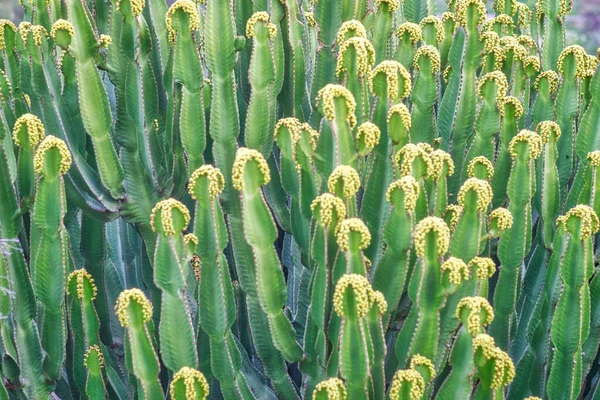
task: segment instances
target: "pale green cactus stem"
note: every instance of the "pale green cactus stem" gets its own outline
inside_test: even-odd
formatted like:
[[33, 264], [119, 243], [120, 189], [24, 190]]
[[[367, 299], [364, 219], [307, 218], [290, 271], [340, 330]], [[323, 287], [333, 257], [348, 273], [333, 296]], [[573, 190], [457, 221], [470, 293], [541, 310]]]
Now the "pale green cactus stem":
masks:
[[512, 37], [515, 26], [513, 20], [509, 14], [501, 13], [495, 17], [490, 19], [485, 22], [482, 28], [485, 31], [492, 31], [496, 33], [499, 37]]
[[[298, 128], [298, 135], [293, 138], [294, 159], [299, 176], [299, 192], [300, 210], [305, 219], [310, 220], [312, 216], [311, 205], [318, 193], [318, 180], [313, 159], [314, 157], [319, 137], [319, 133], [307, 123], [301, 123]], [[360, 141], [359, 143], [359, 151], [360, 149]]]
[[210, 393], [210, 390], [208, 382], [205, 377], [200, 371], [187, 367], [183, 367], [174, 375], [170, 385], [169, 391], [171, 399], [176, 400], [203, 400], [207, 399]]
[[360, 177], [355, 169], [346, 165], [340, 165], [333, 170], [327, 181], [327, 185], [329, 192], [344, 200], [348, 216], [355, 217], [357, 212], [356, 196], [360, 188], [361, 184]]
[[440, 45], [444, 38], [444, 28], [441, 20], [434, 15], [430, 15], [420, 20], [419, 25], [422, 31], [423, 41], [424, 45], [430, 45], [436, 47], [436, 48]]
[[330, 378], [317, 384], [313, 392], [313, 400], [347, 400], [347, 391], [343, 381], [338, 378]]
[[4, 71], [11, 82], [15, 109], [15, 115], [21, 115], [26, 113], [26, 105], [23, 99], [21, 88], [21, 70], [20, 66], [21, 60], [17, 53], [16, 45], [17, 37], [17, 28], [12, 21], [5, 19], [0, 19], [0, 51], [3, 55], [1, 63]]
[[340, 250], [344, 252], [346, 259], [346, 273], [367, 276], [367, 267], [362, 250], [366, 248], [370, 244], [371, 236], [363, 221], [357, 218], [349, 218], [339, 222], [336, 228], [336, 239]]
[[388, 134], [392, 142], [394, 149], [394, 153], [405, 145], [411, 142], [410, 132], [412, 125], [411, 115], [406, 105], [402, 103], [398, 103], [389, 108], [389, 111], [387, 117], [387, 122], [389, 134]]
[[383, 294], [377, 290], [372, 292], [373, 301], [366, 318], [366, 325], [368, 326], [369, 336], [372, 348], [370, 358], [370, 381], [372, 382], [373, 392], [372, 398], [385, 398], [386, 379], [385, 370], [386, 346], [385, 333], [387, 329], [383, 318], [388, 312], [388, 305]]
[[536, 196], [537, 207], [541, 215], [543, 227], [543, 241], [546, 248], [551, 249], [554, 236], [554, 222], [558, 216], [560, 205], [560, 200], [559, 175], [557, 167], [558, 155], [559, 154], [557, 146], [558, 140], [561, 134], [561, 130], [558, 124], [552, 121], [542, 121], [537, 126], [536, 130], [541, 137], [543, 144], [543, 148], [540, 160], [537, 167], [537, 174], [536, 181], [537, 185]]
[[439, 45], [439, 49], [441, 58], [441, 69], [445, 70], [448, 65], [448, 59], [449, 55], [454, 39], [456, 32], [458, 28], [458, 22], [456, 16], [453, 12], [446, 11], [442, 15], [443, 39]]
[[409, 175], [416, 179], [420, 187], [419, 196], [417, 201], [416, 212], [417, 221], [425, 217], [428, 213], [429, 206], [427, 196], [426, 184], [425, 180], [433, 170], [434, 166], [426, 146], [409, 143], [398, 150], [394, 158], [397, 174], [400, 177]]
[[269, 320], [269, 325], [275, 345], [289, 362], [299, 361], [302, 357], [302, 350], [296, 341], [293, 327], [283, 312], [287, 297], [284, 278], [273, 244], [277, 237], [275, 225], [265, 201], [261, 187], [270, 181], [270, 172], [265, 160], [258, 151], [240, 147], [237, 152], [233, 170], [233, 180], [234, 186], [241, 194], [243, 208], [244, 230], [244, 235], [248, 243], [252, 248], [256, 264], [256, 288], [260, 305]]
[[565, 19], [572, 9], [572, 2], [565, 0], [538, 1], [535, 8], [536, 12], [535, 20], [544, 24], [543, 35], [543, 43], [541, 57], [543, 70], [556, 70], [560, 54], [564, 47], [565, 27]]
[[140, 383], [142, 392], [145, 399], [164, 399], [163, 391], [158, 378], [160, 367], [158, 358], [153, 343], [153, 326], [151, 321], [153, 310], [152, 304], [140, 289], [128, 289], [120, 293], [115, 305], [115, 312], [126, 333], [126, 347], [131, 363], [131, 370]]
[[[392, 39], [391, 35], [394, 29], [393, 23], [395, 15], [401, 7], [402, 3], [400, 0], [376, 0], [375, 3], [376, 8], [374, 25], [373, 26], [373, 41], [375, 49], [376, 63], [379, 63], [392, 57], [390, 44]], [[413, 18], [407, 17], [408, 20], [415, 23], [422, 18]]]
[[404, 370], [398, 370], [394, 375], [388, 394], [390, 400], [402, 400], [406, 399], [413, 400], [418, 400], [422, 398], [425, 393], [425, 381], [420, 373], [413, 369], [408, 369]]
[[532, 124], [537, 125], [539, 122], [547, 120], [553, 120], [555, 116], [555, 104], [553, 98], [559, 87], [559, 77], [557, 73], [551, 70], [547, 70], [538, 75], [534, 83], [534, 87], [538, 93], [532, 105]]
[[428, 175], [428, 178], [433, 180], [435, 186], [431, 191], [429, 195], [429, 207], [433, 215], [441, 217], [447, 207], [448, 196], [447, 183], [447, 177], [454, 174], [454, 163], [449, 153], [439, 149], [434, 151], [429, 154], [432, 167]]
[[412, 22], [407, 21], [400, 25], [396, 32], [399, 42], [395, 52], [394, 58], [406, 68], [408, 69], [412, 68], [417, 45], [422, 39], [422, 30], [420, 25]]
[[441, 66], [440, 55], [436, 47], [430, 45], [426, 45], [418, 48], [414, 58], [414, 67], [417, 71], [411, 98], [413, 106], [411, 112], [412, 140], [415, 142], [422, 142], [431, 143], [436, 135], [437, 131], [436, 122], [437, 121], [435, 107], [439, 90], [437, 82]]
[[17, 173], [18, 177], [17, 186], [22, 198], [21, 202], [22, 212], [26, 212], [32, 204], [35, 192], [35, 181], [34, 155], [37, 148], [45, 136], [45, 129], [40, 119], [34, 115], [30, 114], [25, 114], [18, 118], [14, 125], [12, 136], [14, 144], [18, 148], [17, 165]]
[[87, 396], [90, 400], [98, 400], [105, 399], [107, 391], [104, 382], [103, 373], [105, 366], [103, 353], [99, 345], [94, 345], [89, 347], [84, 356], [84, 364], [88, 371], [85, 392]]
[[477, 368], [477, 376], [479, 379], [479, 385], [474, 394], [474, 399], [482, 399], [503, 398], [504, 388], [511, 383], [515, 376], [515, 370], [513, 362], [507, 353], [495, 346], [494, 339], [486, 334], [483, 333], [476, 336], [473, 340], [473, 346], [474, 362]]
[[600, 167], [600, 151], [597, 150], [589, 153], [586, 159], [586, 164], [582, 173], [582, 176], [584, 181], [581, 189], [578, 194], [578, 203], [587, 205], [591, 207], [597, 215], [600, 213], [600, 198], [596, 195], [599, 189], [599, 181], [600, 177], [598, 174], [598, 167]]

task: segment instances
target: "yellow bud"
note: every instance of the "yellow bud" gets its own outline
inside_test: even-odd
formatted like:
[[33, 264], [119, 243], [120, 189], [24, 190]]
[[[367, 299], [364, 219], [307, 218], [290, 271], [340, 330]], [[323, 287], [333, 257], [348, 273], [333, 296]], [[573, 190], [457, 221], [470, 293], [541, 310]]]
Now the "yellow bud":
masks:
[[275, 25], [269, 22], [269, 15], [266, 11], [261, 11], [253, 14], [248, 20], [246, 26], [246, 38], [254, 38], [255, 34], [255, 27], [257, 23], [263, 23], [268, 30], [268, 35], [269, 39], [274, 39], [276, 35], [277, 31]]
[[415, 228], [413, 235], [415, 251], [418, 257], [424, 257], [426, 248], [426, 236], [433, 232], [435, 235], [438, 256], [444, 255], [448, 250], [450, 238], [450, 231], [443, 219], [436, 217], [426, 217], [419, 222]]
[[[384, 60], [371, 71], [370, 79], [369, 81], [371, 90], [375, 95], [374, 88], [374, 81], [379, 74], [383, 74], [386, 78], [388, 98], [392, 100], [400, 100], [409, 96], [411, 91], [411, 77], [409, 72], [403, 65], [396, 61], [390, 60]], [[403, 86], [403, 91], [400, 93], [400, 80], [402, 80]]]
[[400, 39], [407, 37], [411, 43], [415, 44], [422, 39], [422, 31], [421, 26], [415, 23], [409, 22], [408, 21], [401, 24], [396, 33]]
[[454, 230], [461, 216], [463, 211], [463, 207], [459, 205], [453, 204], [447, 206], [444, 212], [444, 218], [449, 221], [449, 226], [451, 230]]
[[[143, 9], [145, 6], [145, 0], [124, 0], [130, 2], [131, 11], [133, 16], [137, 17], [138, 16], [142, 13]], [[117, 0], [117, 9], [120, 10], [122, 5], [123, 0]]]
[[467, 331], [473, 336], [477, 335], [483, 326], [489, 325], [494, 320], [494, 311], [487, 299], [477, 296], [475, 297], [463, 297], [458, 303], [456, 311], [456, 316], [458, 319], [462, 319], [464, 313], [467, 312]]
[[435, 368], [433, 362], [428, 358], [419, 354], [416, 354], [412, 356], [410, 363], [410, 369], [420, 372], [421, 371], [427, 372], [428, 376], [423, 376], [424, 381], [428, 382], [435, 377]]
[[151, 319], [153, 311], [153, 307], [151, 303], [140, 289], [134, 288], [132, 289], [128, 289], [121, 292], [117, 299], [115, 307], [115, 312], [121, 324], [124, 328], [128, 327], [130, 323], [128, 309], [132, 302], [140, 306], [142, 310], [142, 320], [144, 324]]
[[352, 48], [356, 57], [356, 72], [358, 76], [366, 76], [370, 71], [375, 61], [375, 51], [371, 42], [367, 39], [359, 37], [354, 37], [346, 40], [341, 44], [337, 61], [336, 70], [336, 76], [341, 78], [348, 70], [345, 56], [349, 49]]
[[232, 170], [232, 183], [234, 188], [239, 191], [244, 191], [244, 175], [246, 166], [248, 162], [252, 161], [256, 162], [258, 168], [262, 176], [262, 180], [261, 185], [265, 185], [269, 183], [271, 178], [270, 175], [270, 171], [267, 163], [261, 153], [255, 150], [246, 148], [239, 148], [236, 153], [236, 155]]
[[97, 294], [97, 288], [95, 284], [94, 280], [90, 274], [86, 270], [82, 268], [71, 272], [67, 278], [67, 286], [69, 286], [72, 280], [76, 278], [76, 288], [77, 296], [80, 300], [84, 298], [84, 291], [85, 281], [87, 280], [91, 287], [92, 291], [92, 295], [90, 299], [92, 301], [96, 298]]
[[485, 4], [482, 0], [459, 0], [456, 7], [456, 11], [458, 23], [465, 28], [467, 25], [467, 18], [468, 10], [471, 5], [475, 6], [477, 10], [476, 16], [477, 20], [475, 24], [480, 25], [484, 22], [487, 14]]
[[73, 26], [69, 21], [62, 19], [58, 19], [53, 25], [50, 32], [51, 36], [55, 39], [58, 31], [61, 30], [67, 32], [72, 38], [75, 34], [74, 28]]
[[404, 207], [406, 211], [411, 211], [415, 209], [420, 189], [419, 185], [415, 179], [412, 176], [408, 175], [404, 176], [390, 184], [386, 194], [386, 198], [388, 202], [391, 202], [392, 195], [395, 190], [402, 190], [404, 197]]
[[477, 195], [477, 210], [480, 212], [485, 212], [487, 209], [491, 201], [493, 196], [492, 189], [490, 185], [487, 181], [475, 178], [468, 178], [461, 187], [458, 194], [458, 202], [464, 209], [467, 192], [474, 191]]
[[45, 160], [46, 153], [51, 149], [55, 149], [59, 152], [60, 158], [60, 164], [58, 172], [60, 175], [64, 175], [70, 168], [72, 161], [71, 154], [64, 141], [54, 136], [49, 135], [42, 141], [35, 154], [34, 159], [34, 169], [37, 174], [42, 174]]
[[442, 274], [448, 273], [448, 281], [453, 285], [459, 285], [463, 282], [469, 279], [469, 271], [467, 265], [460, 259], [453, 257], [449, 257], [441, 266]]
[[359, 176], [355, 169], [349, 166], [341, 165], [334, 169], [328, 179], [328, 188], [330, 192], [337, 193], [337, 189], [340, 188], [344, 198], [348, 198], [354, 196], [358, 191], [361, 184]]
[[565, 75], [564, 67], [564, 63], [565, 59], [569, 56], [573, 56], [575, 60], [575, 69], [576, 67], [575, 76], [578, 77], [583, 77], [587, 68], [587, 55], [583, 47], [576, 45], [572, 45], [565, 48], [561, 53], [558, 60], [558, 69], [561, 74]]
[[401, 394], [404, 386], [408, 384], [410, 400], [420, 400], [424, 394], [425, 390], [425, 383], [423, 377], [418, 372], [413, 369], [408, 369], [406, 370], [398, 370], [395, 374], [392, 381], [389, 392], [389, 396], [390, 400], [402, 400]]
[[195, 186], [198, 180], [202, 177], [206, 178], [209, 183], [209, 194], [212, 199], [216, 198], [224, 189], [224, 178], [220, 170], [216, 168], [211, 165], [203, 165], [195, 171], [192, 174], [189, 180], [188, 190], [192, 199], [197, 200], [195, 192]]
[[506, 117], [506, 108], [509, 104], [513, 108], [514, 112], [514, 118], [520, 118], [524, 111], [523, 105], [521, 103], [519, 99], [513, 96], [505, 96], [497, 100], [497, 105], [500, 111], [501, 117], [504, 118]]
[[587, 159], [591, 166], [596, 167], [600, 166], [600, 151], [596, 150], [598, 151], [589, 152], [587, 156]]
[[346, 213], [346, 208], [343, 201], [339, 198], [329, 193], [325, 193], [315, 198], [311, 204], [311, 210], [315, 215], [322, 226], [329, 227], [333, 220], [335, 211], [335, 217], [337, 221], [344, 220]]
[[353, 290], [355, 297], [353, 304], [356, 309], [358, 319], [365, 317], [372, 305], [372, 289], [370, 284], [365, 277], [357, 274], [344, 274], [338, 281], [335, 287], [333, 298], [333, 306], [336, 313], [342, 317], [347, 317], [345, 308], [344, 299], [346, 295], [346, 291], [351, 288]]
[[395, 12], [399, 9], [401, 0], [375, 0], [376, 5], [377, 3], [378, 10], [381, 9], [381, 5], [383, 4], [387, 4], [390, 13], [394, 13]]
[[88, 348], [88, 349], [84, 355], [84, 365], [89, 368], [88, 361], [88, 360], [92, 353], [95, 353], [96, 357], [97, 357], [100, 368], [104, 368], [104, 357], [102, 352], [99, 346], [97, 345], [93, 345]]
[[497, 98], [500, 99], [507, 95], [508, 85], [507, 79], [503, 72], [499, 71], [493, 71], [493, 72], [486, 73], [478, 84], [477, 90], [480, 97], [484, 98], [484, 86], [490, 82], [495, 84], [497, 89]]
[[5, 50], [6, 48], [5, 36], [5, 32], [6, 28], [10, 29], [15, 33], [17, 32], [17, 28], [12, 21], [5, 19], [0, 19], [0, 51]]
[[581, 241], [589, 238], [599, 231], [600, 225], [599, 219], [593, 209], [589, 206], [580, 204], [571, 209], [561, 218], [557, 221], [557, 225], [562, 224], [569, 233], [573, 234], [569, 225], [569, 220], [573, 217], [580, 219], [580, 229]]
[[413, 172], [413, 164], [417, 159], [421, 159], [425, 166], [425, 175], [427, 176], [432, 171], [433, 167], [430, 156], [423, 148], [411, 143], [409, 143], [402, 147], [395, 156], [395, 161], [399, 168], [401, 176], [411, 175]]
[[336, 228], [336, 237], [337, 243], [341, 250], [347, 251], [349, 247], [349, 237], [352, 232], [359, 233], [361, 238], [359, 249], [364, 249], [369, 246], [371, 239], [371, 235], [368, 229], [362, 220], [358, 218], [351, 218], [341, 221]]
[[489, 215], [489, 225], [495, 224], [499, 231], [504, 231], [511, 228], [513, 223], [513, 218], [511, 212], [505, 208], [499, 207], [492, 211]]
[[160, 212], [160, 220], [163, 233], [168, 236], [172, 236], [177, 234], [173, 219], [173, 209], [177, 210], [181, 215], [183, 219], [183, 226], [178, 226], [181, 230], [185, 230], [190, 221], [190, 213], [186, 206], [182, 203], [174, 199], [167, 199], [158, 202], [152, 210], [151, 213], [150, 223], [153, 231], [156, 231], [156, 217]]
[[318, 92], [317, 99], [317, 104], [322, 107], [325, 118], [330, 121], [334, 120], [336, 115], [335, 110], [335, 99], [340, 98], [344, 99], [347, 110], [347, 118], [351, 127], [353, 127], [356, 123], [356, 115], [355, 117], [356, 104], [355, 100], [351, 92], [346, 88], [344, 86], [332, 84], [328, 84]]
[[542, 149], [542, 138], [535, 132], [523, 129], [512, 139], [509, 145], [509, 150], [512, 157], [515, 158], [517, 157], [516, 146], [520, 143], [525, 143], [528, 145], [529, 153], [529, 158], [533, 159], [537, 158], [540, 154]]
[[450, 154], [442, 150], [438, 149], [433, 151], [429, 154], [431, 161], [431, 169], [428, 174], [429, 177], [435, 180], [438, 180], [445, 176], [450, 176], [454, 174], [455, 166]]

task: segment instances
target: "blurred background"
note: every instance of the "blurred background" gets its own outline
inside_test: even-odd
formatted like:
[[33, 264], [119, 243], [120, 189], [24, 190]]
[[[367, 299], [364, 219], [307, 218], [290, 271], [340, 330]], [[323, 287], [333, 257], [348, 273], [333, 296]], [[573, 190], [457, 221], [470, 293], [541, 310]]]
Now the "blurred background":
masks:
[[[600, 0], [573, 0], [574, 6], [573, 10], [567, 19], [567, 43], [572, 44], [579, 44], [583, 46], [589, 54], [595, 54], [600, 44]], [[16, 23], [21, 21], [22, 15], [18, 0], [0, 0], [0, 18], [5, 18], [10, 19]], [[438, 10], [444, 10], [443, 0], [437, 0], [441, 3]], [[166, 0], [170, 4], [176, 0]], [[526, 3], [530, 3], [535, 0], [530, 0]]]

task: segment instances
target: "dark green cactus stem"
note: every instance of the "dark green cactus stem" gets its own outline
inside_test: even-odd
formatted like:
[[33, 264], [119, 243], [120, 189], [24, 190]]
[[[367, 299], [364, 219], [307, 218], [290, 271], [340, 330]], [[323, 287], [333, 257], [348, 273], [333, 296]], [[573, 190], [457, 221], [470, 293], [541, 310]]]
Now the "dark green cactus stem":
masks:
[[[391, 34], [394, 29], [394, 14], [400, 9], [401, 3], [399, 0], [375, 0], [376, 10], [375, 19], [373, 29], [373, 40], [375, 49], [376, 63], [380, 63], [384, 60], [391, 58]], [[420, 20], [420, 18], [416, 18], [410, 22], [416, 22]]]
[[370, 364], [370, 380], [372, 383], [372, 398], [384, 398], [385, 390], [385, 363], [386, 351], [385, 330], [382, 318], [388, 311], [388, 306], [382, 293], [377, 291], [373, 291], [373, 303], [366, 317], [366, 325], [368, 326], [369, 336], [372, 347], [372, 352]]
[[401, 63], [405, 68], [410, 69], [413, 65], [416, 48], [417, 43], [422, 40], [422, 32], [421, 28], [418, 24], [411, 22], [405, 22], [397, 29], [396, 34], [398, 36], [399, 42], [394, 57], [397, 61]]
[[571, 10], [572, 6], [571, 2], [563, 0], [552, 0], [548, 1], [538, 1], [536, 5], [536, 10], [537, 14], [534, 18], [543, 25], [543, 45], [541, 55], [542, 66], [543, 70], [555, 70], [557, 66], [560, 54], [564, 47], [565, 29], [565, 19]]

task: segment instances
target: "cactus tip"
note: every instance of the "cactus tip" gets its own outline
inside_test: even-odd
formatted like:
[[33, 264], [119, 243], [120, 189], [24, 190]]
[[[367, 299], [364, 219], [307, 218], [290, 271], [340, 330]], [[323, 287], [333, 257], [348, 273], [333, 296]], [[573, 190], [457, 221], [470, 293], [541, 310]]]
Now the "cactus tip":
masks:
[[427, 243], [426, 236], [432, 232], [436, 235], [437, 254], [440, 256], [444, 255], [448, 250], [450, 238], [450, 231], [446, 223], [441, 218], [435, 217], [426, 217], [419, 222], [415, 228], [414, 233], [414, 245], [416, 254], [421, 257], [425, 256], [426, 246]]

